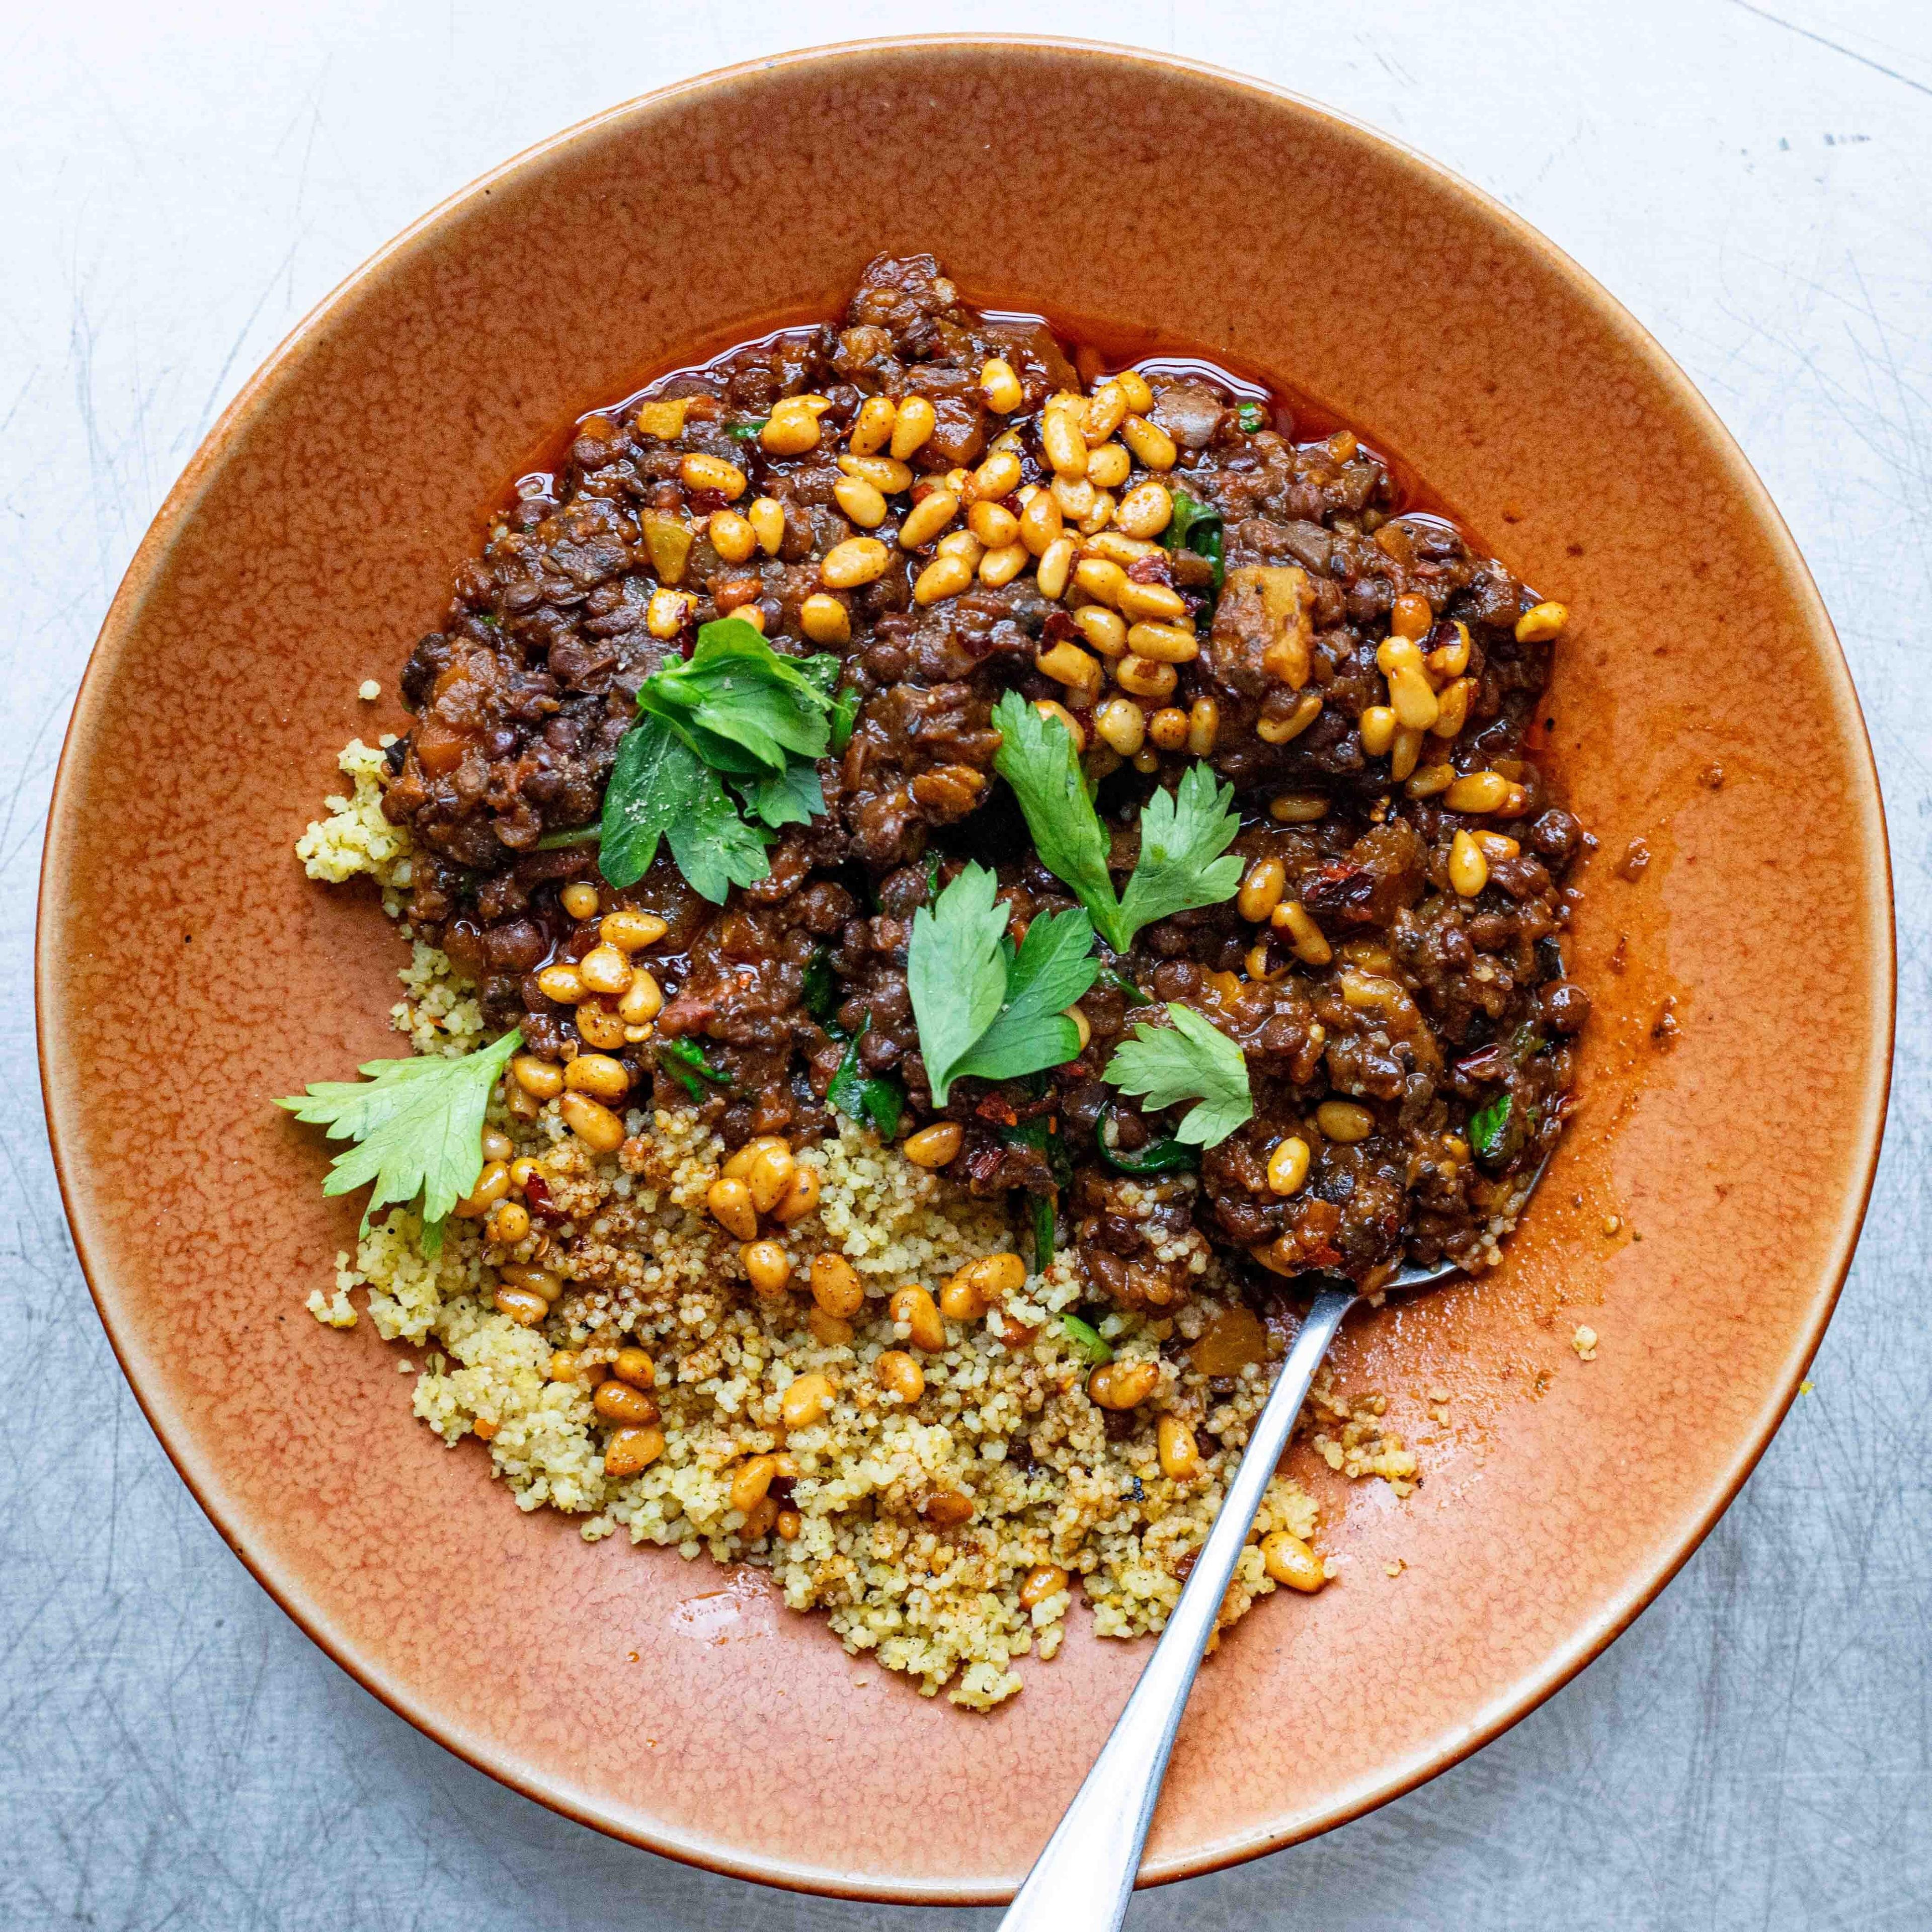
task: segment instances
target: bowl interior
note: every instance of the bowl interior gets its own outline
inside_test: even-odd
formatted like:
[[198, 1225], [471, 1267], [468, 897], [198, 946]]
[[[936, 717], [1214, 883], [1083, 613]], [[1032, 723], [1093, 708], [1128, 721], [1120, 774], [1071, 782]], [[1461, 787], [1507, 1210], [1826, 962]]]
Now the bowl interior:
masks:
[[[399, 945], [372, 902], [306, 882], [290, 853], [350, 736], [401, 728], [395, 674], [526, 452], [674, 353], [805, 309], [830, 314], [874, 252], [932, 249], [976, 299], [1160, 327], [1280, 375], [1402, 454], [1526, 579], [1577, 613], [1550, 700], [1559, 778], [1603, 848], [1586, 874], [1576, 970], [1596, 994], [1579, 1115], [1505, 1266], [1485, 1280], [1364, 1319], [1338, 1356], [1344, 1386], [1380, 1390], [1428, 1475], [1409, 1501], [1309, 1468], [1345, 1564], [1338, 1588], [1260, 1606], [1202, 1675], [1155, 1825], [1148, 1875], [1173, 1877], [1320, 1830], [1441, 1768], [1524, 1711], [1615, 1635], [1690, 1550], [1756, 1458], [1814, 1349], [1856, 1238], [1882, 1118], [1892, 1000], [1888, 899], [1875, 782], [1844, 666], [1803, 566], [1743, 460], [1659, 350], [1580, 272], [1513, 218], [1429, 165], [1302, 102], [1183, 63], [1060, 44], [890, 44], [760, 64], [624, 108], [524, 158], [441, 208], [332, 296], [243, 394], [171, 496], [114, 604], [77, 707], [56, 800], [44, 871], [40, 1002], [49, 1112], [78, 1244], [117, 1349], [170, 1453], [230, 1540], [305, 1628], [382, 1697], [480, 1766], [603, 1829], [734, 1872], [838, 1892], [956, 1900], [997, 1898], [1024, 1873], [1110, 1724], [1144, 1651], [1074, 1634], [1013, 1704], [980, 1720], [846, 1657], [825, 1631], [706, 1564], [582, 1543], [568, 1522], [518, 1514], [473, 1444], [449, 1453], [410, 1418], [409, 1383], [373, 1335], [324, 1330], [301, 1306], [352, 1239], [356, 1210], [320, 1196], [321, 1148], [267, 1103], [310, 1078], [384, 1052]], [[1027, 130], [1004, 209], [988, 211], [984, 127]], [[1588, 1366], [1568, 1346], [1580, 1321], [1603, 1338]], [[1634, 882], [1620, 862], [1638, 837], [1652, 857]]]

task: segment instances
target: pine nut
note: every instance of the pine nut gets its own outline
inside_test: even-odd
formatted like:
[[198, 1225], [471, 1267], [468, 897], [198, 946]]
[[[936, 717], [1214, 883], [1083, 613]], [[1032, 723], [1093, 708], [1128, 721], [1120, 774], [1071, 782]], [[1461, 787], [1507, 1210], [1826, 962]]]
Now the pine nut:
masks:
[[820, 562], [820, 580], [830, 588], [850, 588], [874, 581], [884, 574], [890, 562], [890, 555], [884, 544], [872, 538], [851, 538], [834, 546]]
[[908, 550], [919, 549], [937, 538], [950, 523], [960, 508], [960, 498], [949, 489], [932, 491], [908, 512], [902, 521], [898, 539], [901, 548]]
[[896, 416], [896, 406], [890, 398], [880, 394], [868, 397], [861, 404], [848, 438], [848, 450], [856, 456], [872, 455], [886, 447], [890, 442]]

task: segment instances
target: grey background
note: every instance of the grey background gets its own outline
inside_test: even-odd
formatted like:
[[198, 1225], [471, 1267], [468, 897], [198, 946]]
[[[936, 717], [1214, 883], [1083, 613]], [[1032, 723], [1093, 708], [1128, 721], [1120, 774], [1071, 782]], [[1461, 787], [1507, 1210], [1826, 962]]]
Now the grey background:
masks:
[[310, 304], [394, 231], [486, 166], [590, 111], [684, 74], [788, 46], [933, 26], [1088, 33], [1196, 55], [1279, 79], [1418, 145], [1504, 199], [1596, 272], [1688, 368], [1756, 462], [1818, 575], [1863, 694], [1891, 812], [1902, 951], [1901, 1028], [1891, 1132], [1861, 1256], [1806, 1395], [1733, 1508], [1678, 1579], [1607, 1656], [1505, 1738], [1420, 1791], [1317, 1843], [1138, 1900], [1135, 1926], [1896, 1928], [1932, 1926], [1932, 1552], [1928, 1552], [1926, 934], [1932, 517], [1932, 12], [1918, 0], [1662, 0], [1307, 5], [1022, 4], [560, 8], [520, 5], [109, 4], [0, 19], [0, 640], [9, 729], [0, 737], [0, 1053], [15, 1103], [0, 1120], [0, 1355], [10, 1370], [0, 1444], [9, 1486], [0, 1582], [0, 1923], [8, 1928], [460, 1929], [992, 1924], [994, 1913], [920, 1913], [803, 1900], [693, 1872], [609, 1842], [494, 1785], [397, 1720], [316, 1651], [252, 1582], [190, 1501], [122, 1384], [74, 1265], [39, 1122], [29, 1004], [29, 946], [44, 809], [69, 704], [108, 600], [146, 523], [223, 403]]

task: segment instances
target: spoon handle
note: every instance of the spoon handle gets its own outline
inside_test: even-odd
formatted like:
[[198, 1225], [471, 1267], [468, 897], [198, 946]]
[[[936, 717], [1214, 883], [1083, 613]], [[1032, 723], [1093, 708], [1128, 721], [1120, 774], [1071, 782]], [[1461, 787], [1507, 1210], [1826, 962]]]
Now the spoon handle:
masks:
[[1352, 1289], [1319, 1292], [1282, 1365], [1208, 1537], [1154, 1652], [1102, 1750], [1002, 1922], [1000, 1932], [1112, 1932], [1120, 1925], [1139, 1868], [1141, 1855], [1182, 1712], [1247, 1535], [1314, 1375], [1355, 1294]]

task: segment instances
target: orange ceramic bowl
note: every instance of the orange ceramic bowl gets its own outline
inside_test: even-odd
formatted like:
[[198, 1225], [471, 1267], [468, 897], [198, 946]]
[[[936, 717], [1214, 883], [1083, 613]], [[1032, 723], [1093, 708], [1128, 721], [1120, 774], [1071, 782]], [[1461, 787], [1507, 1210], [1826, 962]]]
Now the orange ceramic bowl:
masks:
[[[1558, 776], [1598, 837], [1574, 969], [1594, 991], [1579, 1114], [1502, 1270], [1359, 1323], [1337, 1358], [1346, 1387], [1379, 1388], [1427, 1474], [1408, 1501], [1309, 1466], [1343, 1571], [1323, 1594], [1262, 1604], [1202, 1674], [1148, 1847], [1150, 1880], [1199, 1872], [1318, 1832], [1430, 1777], [1517, 1719], [1610, 1641], [1684, 1561], [1752, 1468], [1812, 1356], [1851, 1256], [1882, 1130], [1894, 990], [1887, 862], [1878, 793], [1856, 701], [1824, 609], [1772, 504], [1708, 406], [1630, 316], [1543, 238], [1471, 188], [1378, 136], [1269, 87], [1174, 60], [1072, 44], [948, 39], [858, 46], [740, 68], [620, 109], [525, 155], [448, 202], [344, 284], [248, 385], [172, 491], [114, 602], [80, 694], [59, 775], [43, 872], [38, 1000], [46, 1107], [76, 1244], [119, 1358], [183, 1478], [263, 1584], [328, 1653], [397, 1710], [479, 1766], [558, 1810], [658, 1851], [768, 1882], [882, 1899], [995, 1901], [1021, 1877], [1102, 1738], [1146, 1652], [1084, 1634], [992, 1718], [969, 1717], [848, 1659], [823, 1629], [704, 1564], [580, 1540], [568, 1521], [518, 1514], [473, 1445], [452, 1454], [410, 1418], [410, 1384], [370, 1333], [325, 1330], [301, 1306], [353, 1234], [356, 1209], [321, 1196], [324, 1149], [268, 1101], [386, 1050], [399, 944], [372, 903], [305, 880], [290, 845], [335, 780], [335, 748], [404, 718], [355, 696], [436, 621], [487, 504], [544, 438], [676, 355], [839, 302], [873, 252], [932, 249], [973, 296], [1187, 338], [1286, 377], [1403, 456], [1525, 578], [1576, 612], [1551, 694]], [[1602, 1338], [1587, 1365], [1569, 1346], [1580, 1322]], [[1652, 856], [1634, 882], [1619, 863], [1638, 837]]]

